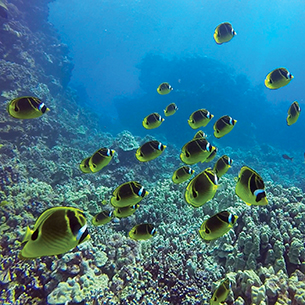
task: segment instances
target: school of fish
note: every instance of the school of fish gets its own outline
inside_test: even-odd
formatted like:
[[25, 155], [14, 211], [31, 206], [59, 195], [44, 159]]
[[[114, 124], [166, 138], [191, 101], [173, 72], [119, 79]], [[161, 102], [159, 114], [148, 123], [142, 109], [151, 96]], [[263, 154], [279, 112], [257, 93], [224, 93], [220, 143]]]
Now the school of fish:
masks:
[[[23, 241], [23, 248], [19, 255], [19, 259], [33, 259], [38, 257], [60, 255], [72, 249], [90, 238], [85, 213], [77, 208], [61, 206], [51, 208], [42, 213], [35, 223], [32, 231], [28, 226]], [[174, 171], [171, 179], [173, 183], [178, 184], [188, 181], [184, 194], [181, 195], [189, 205], [195, 208], [199, 208], [214, 197], [219, 186], [219, 180], [229, 170], [233, 163], [232, 159], [226, 155], [221, 156], [215, 163], [213, 167], [208, 167], [191, 179], [194, 171], [189, 165], [213, 161], [216, 156], [218, 149], [209, 142], [205, 133], [200, 129], [181, 149], [180, 159], [184, 165]], [[112, 208], [104, 209], [92, 218], [92, 226], [98, 226], [110, 223], [114, 217], [123, 218], [133, 215], [140, 207], [140, 203], [149, 193], [142, 184], [136, 181], [128, 181], [116, 187], [109, 201]], [[245, 165], [240, 170], [236, 181], [235, 194], [248, 205], [265, 206], [268, 202], [263, 178], [253, 169]], [[227, 211], [221, 211], [206, 219], [201, 225], [198, 232], [203, 241], [207, 242], [223, 237], [236, 223], [239, 217]], [[39, 98], [31, 96], [22, 96], [11, 100], [6, 107], [9, 115], [17, 119], [35, 119], [51, 110]], [[115, 154], [114, 150], [103, 146], [90, 156], [83, 159], [79, 164], [80, 171], [87, 174], [99, 172], [110, 163]], [[156, 140], [152, 140], [142, 144], [135, 153], [135, 158], [140, 162], [148, 162], [160, 156], [165, 150], [167, 146]], [[294, 77], [285, 67], [279, 67], [268, 73], [264, 82], [265, 86], [273, 91], [289, 84]], [[238, 121], [227, 114], [217, 119], [213, 126], [215, 138], [220, 139], [232, 131]], [[155, 225], [148, 223], [140, 223], [131, 228], [128, 235], [133, 240], [146, 240], [156, 235], [157, 231]], [[199, 109], [191, 113], [187, 122], [192, 129], [204, 128], [215, 116], [206, 109]], [[237, 34], [229, 22], [223, 22], [216, 27], [213, 37], [216, 43], [219, 45], [230, 42]], [[225, 301], [230, 291], [230, 282], [228, 278], [223, 278], [213, 294], [209, 304], [219, 304]], [[157, 111], [146, 116], [142, 122], [143, 127], [148, 130], [160, 127], [165, 120]], [[289, 108], [286, 120], [288, 126], [297, 123], [301, 110], [298, 102], [294, 101]], [[156, 88], [159, 95], [168, 95], [173, 89], [168, 82], [163, 82]], [[165, 116], [169, 117], [175, 114], [179, 107], [174, 103], [170, 103], [163, 111]], [[282, 156], [286, 159], [291, 159], [287, 155]]]

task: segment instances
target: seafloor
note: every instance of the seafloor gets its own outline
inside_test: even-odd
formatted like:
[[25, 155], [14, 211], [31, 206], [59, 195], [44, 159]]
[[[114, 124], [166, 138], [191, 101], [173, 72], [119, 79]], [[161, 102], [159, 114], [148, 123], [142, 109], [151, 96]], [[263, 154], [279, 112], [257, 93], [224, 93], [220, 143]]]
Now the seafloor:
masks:
[[[68, 85], [73, 66], [68, 56], [68, 47], [61, 43], [54, 30], [47, 20], [48, 13], [47, 0], [31, 1], [13, 0], [8, 4], [9, 12], [8, 19], [0, 18], [0, 68], [1, 109], [0, 116], [0, 157], [1, 247], [0, 304], [208, 304], [217, 281], [228, 275], [232, 283], [232, 289], [226, 304], [305, 304], [305, 252], [304, 245], [305, 223], [305, 200], [303, 190], [302, 173], [298, 164], [287, 161], [278, 164], [278, 159], [282, 152], [271, 146], [254, 143], [253, 150], [234, 149], [228, 146], [220, 147], [219, 156], [226, 153], [235, 161], [225, 178], [221, 178], [222, 186], [213, 199], [201, 208], [195, 209], [185, 203], [183, 197], [186, 184], [174, 185], [170, 179], [173, 172], [179, 165], [179, 148], [169, 145], [164, 154], [156, 160], [142, 164], [134, 158], [135, 149], [150, 137], [142, 139], [125, 130], [114, 136], [104, 130], [100, 117], [79, 106], [81, 99]], [[108, 200], [116, 186], [130, 180], [136, 180], [142, 183], [149, 193], [133, 216], [98, 227], [89, 226], [91, 240], [66, 254], [62, 258], [48, 257], [26, 261], [17, 258], [22, 247], [21, 241], [27, 225], [33, 226], [37, 218], [45, 209], [60, 205], [77, 207], [85, 211], [89, 224], [92, 217], [101, 210], [103, 200]], [[269, 204], [265, 207], [248, 207], [234, 193], [235, 179], [242, 164], [250, 164], [264, 177]], [[214, 242], [204, 243], [198, 235], [198, 229], [207, 216], [226, 209], [239, 216], [237, 224], [229, 233]], [[5, 110], [8, 100], [23, 95], [34, 95], [42, 99], [52, 111], [37, 119], [23, 121], [10, 118]], [[116, 151], [116, 155], [107, 168], [96, 174], [84, 174], [78, 169], [79, 162], [102, 146], [110, 147]], [[151, 240], [138, 242], [126, 237], [132, 226], [141, 222], [151, 222], [157, 227], [157, 234]], [[193, 167], [198, 174], [205, 166], [201, 165]]]

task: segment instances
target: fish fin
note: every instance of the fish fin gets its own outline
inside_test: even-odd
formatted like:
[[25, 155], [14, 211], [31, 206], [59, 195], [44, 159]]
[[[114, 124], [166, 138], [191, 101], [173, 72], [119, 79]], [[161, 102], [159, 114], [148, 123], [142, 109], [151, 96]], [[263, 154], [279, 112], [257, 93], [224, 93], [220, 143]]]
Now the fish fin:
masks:
[[246, 202], [245, 203], [249, 206], [251, 206], [251, 204]]
[[34, 231], [32, 231], [29, 227], [28, 225], [27, 228], [26, 232], [22, 241], [22, 243], [26, 242], [30, 240], [31, 236], [32, 235]]
[[217, 190], [220, 191], [224, 190], [226, 187], [227, 186], [223, 183], [217, 185]]

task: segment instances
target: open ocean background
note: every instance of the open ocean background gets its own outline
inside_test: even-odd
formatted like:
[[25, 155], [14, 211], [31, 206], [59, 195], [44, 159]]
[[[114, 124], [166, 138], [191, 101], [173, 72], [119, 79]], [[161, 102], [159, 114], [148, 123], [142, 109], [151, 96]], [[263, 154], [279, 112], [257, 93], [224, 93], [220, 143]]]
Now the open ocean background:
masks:
[[[237, 119], [238, 123], [233, 133], [222, 139], [228, 143], [237, 139], [239, 145], [253, 138], [259, 143], [275, 145], [295, 157], [296, 162], [302, 163], [304, 146], [303, 134], [304, 118], [301, 114], [298, 123], [288, 128], [285, 121], [288, 108], [293, 101], [297, 100], [302, 108], [304, 89], [304, 72], [303, 63], [305, 54], [304, 41], [300, 38], [305, 36], [303, 22], [305, 5], [304, 1], [225, 1], [106, 1], [90, 0], [86, 1], [63, 0], [50, 3], [50, 22], [54, 24], [62, 38], [68, 45], [75, 65], [71, 83], [83, 96], [81, 103], [86, 104], [102, 116], [109, 116], [104, 123], [110, 131], [117, 131], [121, 128], [128, 129], [141, 135], [146, 132], [141, 128], [142, 116], [154, 111], [161, 112], [168, 103], [173, 101], [186, 112], [178, 113], [155, 132], [166, 134], [171, 142], [170, 135], [174, 133], [184, 134], [191, 130], [186, 122], [190, 113], [200, 108], [206, 108], [217, 116], [228, 114]], [[295, 77], [289, 85], [279, 90], [268, 90], [263, 83], [266, 75], [275, 68], [285, 66]], [[217, 45], [213, 39], [214, 28], [223, 21], [230, 21], [238, 35], [233, 40], [222, 45]], [[219, 63], [231, 75], [237, 78], [233, 84], [225, 75], [223, 80], [218, 79], [217, 88], [213, 88], [219, 95], [200, 93], [200, 88], [212, 88], [215, 84], [215, 79]], [[169, 96], [157, 96], [156, 87], [163, 81], [167, 81], [175, 88]], [[203, 67], [197, 61], [200, 56], [211, 61], [208, 75], [204, 75]], [[161, 65], [157, 59], [148, 55], [161, 56], [172, 63]], [[144, 76], [139, 66], [144, 59], [145, 63], [141, 66], [147, 72]], [[207, 128], [207, 134], [212, 128], [212, 123]], [[117, 99], [124, 98], [124, 105]], [[180, 146], [185, 139], [182, 135], [182, 142], [176, 143]], [[120, 120], [122, 116], [133, 118]], [[244, 108], [251, 110], [245, 114]], [[253, 89], [253, 93], [245, 94]], [[283, 161], [279, 155], [279, 163]]]

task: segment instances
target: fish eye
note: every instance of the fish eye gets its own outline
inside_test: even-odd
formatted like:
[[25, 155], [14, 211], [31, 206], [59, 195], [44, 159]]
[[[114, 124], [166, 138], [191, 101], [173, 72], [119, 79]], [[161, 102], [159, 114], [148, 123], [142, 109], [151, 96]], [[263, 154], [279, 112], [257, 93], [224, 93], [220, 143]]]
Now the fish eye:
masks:
[[198, 196], [196, 191], [194, 189], [193, 191], [192, 194], [193, 192], [193, 197], [196, 198], [198, 197], [196, 196]]
[[210, 233], [210, 230], [207, 228], [206, 227], [205, 233], [208, 234]]

